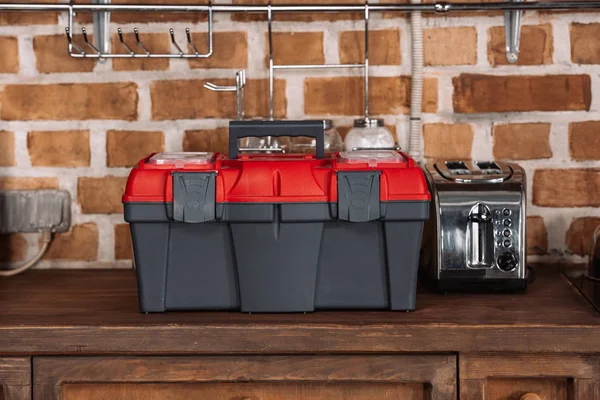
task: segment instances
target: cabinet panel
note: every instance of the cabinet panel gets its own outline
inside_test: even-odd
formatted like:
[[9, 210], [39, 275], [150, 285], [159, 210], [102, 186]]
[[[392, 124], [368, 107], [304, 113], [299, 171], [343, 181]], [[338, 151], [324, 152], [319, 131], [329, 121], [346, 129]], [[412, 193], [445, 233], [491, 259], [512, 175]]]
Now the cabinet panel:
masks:
[[215, 399], [224, 400], [328, 400], [338, 399], [342, 400], [396, 400], [401, 399], [418, 400], [427, 399], [427, 391], [423, 384], [379, 383], [357, 383], [288, 382], [284, 383], [216, 383], [182, 384], [65, 384], [62, 389], [63, 400], [182, 400], [186, 399], [211, 400]]
[[108, 399], [129, 400], [180, 399], [268, 400], [283, 399], [289, 400], [324, 399], [332, 400], [401, 399], [426, 399], [445, 400], [456, 399], [456, 357], [448, 355], [434, 356], [392, 355], [366, 356], [250, 356], [170, 357], [42, 357], [34, 359], [34, 399], [53, 400]]
[[31, 360], [27, 358], [7, 357], [9, 358], [0, 358], [0, 400], [31, 400]]
[[538, 354], [526, 355], [504, 354], [469, 354], [465, 355], [461, 354], [459, 368], [461, 391], [461, 399], [468, 400], [594, 400], [600, 399], [598, 386], [600, 358], [592, 356], [561, 354]]
[[[487, 384], [487, 391], [489, 400], [519, 400], [528, 393], [532, 393], [538, 396], [542, 400], [569, 400], [568, 390], [569, 386], [569, 381], [565, 378], [525, 378], [501, 379], [489, 378]], [[537, 400], [532, 394], [532, 400]]]

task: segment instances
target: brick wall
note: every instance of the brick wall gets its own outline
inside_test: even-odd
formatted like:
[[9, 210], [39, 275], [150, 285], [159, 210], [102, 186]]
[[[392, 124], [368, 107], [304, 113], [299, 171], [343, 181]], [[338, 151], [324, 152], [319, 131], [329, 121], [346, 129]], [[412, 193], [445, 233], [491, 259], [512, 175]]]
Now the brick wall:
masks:
[[[267, 116], [266, 24], [263, 16], [218, 14], [215, 18], [214, 56], [207, 60], [119, 60], [104, 63], [68, 58], [64, 36], [65, 14], [48, 13], [40, 14], [0, 14], [0, 189], [59, 188], [72, 192], [73, 229], [56, 237], [40, 267], [129, 266], [131, 251], [120, 199], [130, 167], [150, 151], [225, 150], [227, 141], [227, 120], [235, 116], [234, 94], [216, 94], [201, 88], [205, 81], [229, 85], [236, 69], [247, 69], [246, 109], [248, 117]], [[600, 223], [600, 38], [598, 13], [527, 13], [523, 20], [520, 62], [509, 66], [504, 58], [504, 33], [502, 13], [425, 18], [424, 155], [432, 157], [516, 160], [527, 169], [529, 201], [528, 236], [531, 259], [583, 261], [592, 229]], [[373, 14], [371, 25], [371, 108], [396, 134], [402, 147], [406, 147], [410, 90], [410, 26], [405, 15]], [[276, 63], [341, 63], [360, 62], [364, 46], [360, 16], [348, 14], [278, 15], [273, 25]], [[279, 118], [332, 117], [343, 133], [361, 112], [364, 93], [360, 71], [279, 71], [275, 85], [275, 112]], [[148, 48], [163, 52], [171, 50], [167, 28], [174, 27], [183, 44], [185, 26], [191, 26], [200, 51], [206, 48], [206, 26], [202, 15], [113, 14], [113, 32], [119, 22], [128, 33], [137, 25]], [[0, 236], [0, 258], [20, 261], [32, 255], [37, 247], [37, 235]], [[81, 14], [77, 19], [89, 26], [90, 18]]]

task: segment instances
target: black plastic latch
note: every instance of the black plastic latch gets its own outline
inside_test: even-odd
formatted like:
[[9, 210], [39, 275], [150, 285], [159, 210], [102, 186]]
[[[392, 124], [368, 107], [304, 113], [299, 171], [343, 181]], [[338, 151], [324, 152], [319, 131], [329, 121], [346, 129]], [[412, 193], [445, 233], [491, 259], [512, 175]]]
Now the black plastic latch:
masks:
[[354, 222], [366, 222], [376, 220], [380, 218], [380, 183], [379, 181], [380, 171], [361, 171], [343, 172], [339, 171], [337, 174], [338, 190], [338, 219]]
[[173, 184], [173, 220], [189, 223], [198, 223], [211, 221], [215, 221], [215, 196], [216, 186], [215, 182], [216, 172], [172, 172]]

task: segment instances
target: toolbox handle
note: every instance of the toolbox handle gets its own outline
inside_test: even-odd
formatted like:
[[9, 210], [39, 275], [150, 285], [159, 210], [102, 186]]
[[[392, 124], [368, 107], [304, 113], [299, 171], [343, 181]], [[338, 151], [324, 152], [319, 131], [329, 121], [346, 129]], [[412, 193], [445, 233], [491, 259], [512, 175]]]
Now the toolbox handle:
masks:
[[320, 159], [324, 158], [324, 120], [284, 120], [268, 121], [264, 120], [248, 121], [230, 121], [229, 126], [229, 159], [236, 159], [238, 155], [238, 139], [249, 137], [261, 137], [266, 136], [279, 137], [283, 136], [294, 137], [311, 137], [316, 139], [316, 158]]

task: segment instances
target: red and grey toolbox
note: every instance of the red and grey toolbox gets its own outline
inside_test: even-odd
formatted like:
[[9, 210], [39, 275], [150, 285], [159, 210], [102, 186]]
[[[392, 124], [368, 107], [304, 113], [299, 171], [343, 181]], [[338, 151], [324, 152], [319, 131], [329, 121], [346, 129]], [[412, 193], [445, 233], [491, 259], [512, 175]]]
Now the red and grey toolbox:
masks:
[[[130, 223], [138, 282], [140, 309], [144, 312], [161, 312], [167, 310], [240, 310], [244, 312], [305, 312], [317, 309], [377, 309], [414, 310], [422, 226], [428, 215], [430, 197], [423, 172], [413, 160], [403, 153], [389, 150], [348, 152], [324, 155], [323, 121], [234, 121], [230, 123], [229, 156], [210, 153], [165, 153], [153, 155], [141, 161], [131, 172], [123, 198], [126, 220]], [[307, 136], [316, 138], [317, 150], [315, 155], [297, 154], [238, 154], [238, 138], [265, 136]]]

